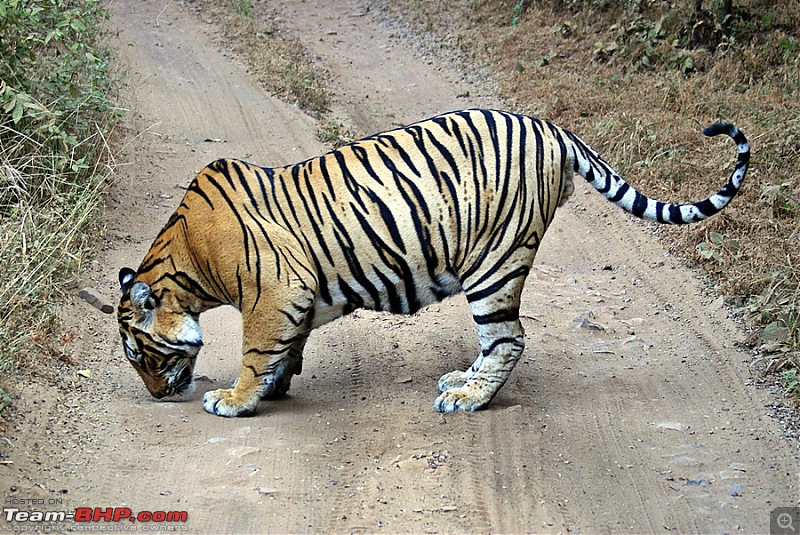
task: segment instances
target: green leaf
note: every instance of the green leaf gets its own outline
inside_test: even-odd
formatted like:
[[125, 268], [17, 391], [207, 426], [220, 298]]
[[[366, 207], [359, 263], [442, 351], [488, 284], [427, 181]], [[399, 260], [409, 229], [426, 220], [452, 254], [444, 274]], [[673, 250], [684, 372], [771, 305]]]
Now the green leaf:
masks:
[[716, 251], [712, 245], [707, 242], [704, 242], [697, 244], [696, 249], [701, 256], [706, 259], [711, 259], [715, 255]]
[[4, 105], [3, 109], [5, 113], [7, 113], [11, 112], [11, 110], [15, 108], [17, 100], [16, 96], [13, 92], [9, 91], [8, 93], [10, 96], [8, 100]]
[[763, 341], [773, 342], [783, 342], [787, 340], [789, 335], [789, 330], [782, 321], [774, 321], [763, 328], [760, 337]]
[[712, 244], [719, 246], [721, 246], [725, 241], [725, 240], [724, 236], [716, 232], [710, 232], [709, 234], [709, 238]]
[[21, 101], [17, 100], [14, 108], [12, 112], [12, 119], [14, 124], [17, 124], [22, 118], [24, 109], [22, 105]]

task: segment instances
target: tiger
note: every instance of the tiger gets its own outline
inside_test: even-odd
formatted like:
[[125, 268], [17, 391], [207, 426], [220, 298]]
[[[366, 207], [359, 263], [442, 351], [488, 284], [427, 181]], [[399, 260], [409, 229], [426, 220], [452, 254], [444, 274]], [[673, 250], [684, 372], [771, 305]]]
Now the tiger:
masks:
[[452, 371], [440, 377], [433, 410], [444, 413], [485, 409], [509, 377], [526, 344], [519, 311], [522, 290], [543, 237], [556, 211], [574, 192], [574, 174], [578, 174], [607, 199], [637, 218], [668, 224], [685, 224], [705, 219], [725, 208], [739, 191], [749, 166], [750, 147], [745, 135], [730, 123], [716, 123], [702, 130], [706, 136], [727, 135], [738, 145], [734, 170], [720, 191], [699, 202], [678, 205], [654, 200], [634, 189], [593, 149], [570, 131], [536, 118], [498, 110], [470, 109], [446, 113], [400, 128], [376, 134], [303, 162], [276, 168], [258, 166], [239, 159], [218, 159], [200, 171], [189, 185], [182, 200], [155, 239], [138, 269], [122, 268], [118, 274], [122, 294], [117, 312], [124, 353], [155, 399], [184, 397], [192, 386], [194, 365], [203, 344], [199, 316], [206, 310], [229, 304], [240, 311], [243, 331], [241, 371], [231, 387], [205, 392], [201, 401], [206, 412], [225, 417], [253, 416], [260, 401], [278, 398], [288, 393], [293, 376], [301, 374], [304, 348], [312, 330], [361, 308], [409, 315], [457, 293], [465, 294], [481, 349], [469, 369]]

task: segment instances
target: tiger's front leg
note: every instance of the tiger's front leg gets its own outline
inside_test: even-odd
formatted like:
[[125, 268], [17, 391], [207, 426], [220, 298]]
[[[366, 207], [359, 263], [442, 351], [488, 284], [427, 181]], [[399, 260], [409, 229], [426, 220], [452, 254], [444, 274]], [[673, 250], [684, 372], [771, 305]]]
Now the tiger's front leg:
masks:
[[204, 409], [210, 413], [227, 417], [237, 417], [252, 416], [255, 412], [259, 401], [287, 391], [290, 379], [286, 380], [285, 376], [292, 376], [291, 372], [287, 372], [287, 363], [289, 348], [282, 350], [276, 347], [268, 350], [251, 349], [244, 354], [240, 375], [233, 388], [210, 391], [205, 394], [203, 400]]
[[280, 307], [273, 306], [279, 296], [272, 296], [269, 305], [257, 307], [248, 313], [243, 313], [244, 332], [242, 368], [233, 388], [210, 391], [204, 395], [203, 406], [207, 412], [221, 416], [232, 417], [250, 416], [254, 414], [260, 400], [280, 397], [288, 391], [293, 375], [299, 375], [302, 370], [302, 353], [308, 334], [306, 317], [313, 303], [313, 297], [309, 291], [286, 302]]

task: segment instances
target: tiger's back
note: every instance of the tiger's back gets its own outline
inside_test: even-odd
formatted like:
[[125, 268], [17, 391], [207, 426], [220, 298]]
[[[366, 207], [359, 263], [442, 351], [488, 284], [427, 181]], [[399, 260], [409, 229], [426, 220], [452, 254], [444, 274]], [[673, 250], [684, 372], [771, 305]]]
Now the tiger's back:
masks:
[[[358, 307], [408, 314], [461, 290], [461, 281], [482, 267], [503, 270], [502, 257], [509, 248], [536, 247], [564, 191], [572, 192], [572, 167], [561, 164], [569, 157], [539, 122], [523, 117], [485, 112], [471, 112], [425, 122], [369, 138], [319, 157], [286, 168], [268, 169], [233, 160], [218, 160], [197, 176], [184, 201], [187, 210], [208, 212], [194, 217], [204, 223], [196, 228], [198, 241], [188, 244], [193, 249], [205, 248], [204, 257], [220, 260], [219, 239], [206, 244], [207, 228], [227, 227], [225, 249], [238, 240], [243, 256], [226, 270], [241, 266], [259, 280], [263, 270], [274, 270], [289, 278], [291, 270], [280, 269], [290, 261], [273, 251], [297, 243], [307, 260], [303, 265], [316, 280], [315, 326]], [[204, 198], [211, 190], [227, 200], [214, 207]], [[543, 186], [539, 169], [553, 170]], [[550, 145], [537, 156], [536, 143]], [[265, 259], [264, 251], [274, 252]], [[498, 132], [494, 138], [487, 131]]]
[[[203, 170], [191, 184], [179, 208], [162, 231], [138, 271], [121, 273], [125, 322], [119, 321], [126, 347], [133, 346], [130, 326], [147, 323], [156, 332], [159, 323], [148, 319], [147, 299], [153, 297], [153, 318], [159, 304], [174, 316], [194, 316], [218, 304], [234, 304], [242, 313], [245, 333], [242, 372], [235, 387], [206, 393], [203, 406], [212, 413], [228, 416], [252, 414], [259, 399], [283, 394], [301, 367], [303, 346], [311, 329], [360, 307], [408, 314], [464, 290], [473, 315], [482, 349], [470, 370], [448, 373], [440, 379], [436, 409], [446, 412], [484, 408], [506, 379], [524, 347], [524, 334], [517, 318], [522, 287], [543, 236], [557, 208], [573, 191], [572, 174], [577, 171], [612, 201], [641, 217], [682, 219], [709, 215], [697, 205], [671, 205], [648, 199], [626, 185], [598, 155], [570, 133], [535, 119], [497, 111], [471, 110], [443, 115], [406, 127], [367, 138], [336, 151], [284, 168], [263, 168], [236, 160], [218, 160]], [[130, 358], [150, 389], [153, 374]], [[746, 161], [734, 171], [744, 178]], [[736, 194], [727, 189], [723, 206]], [[183, 303], [174, 298], [185, 293]]]

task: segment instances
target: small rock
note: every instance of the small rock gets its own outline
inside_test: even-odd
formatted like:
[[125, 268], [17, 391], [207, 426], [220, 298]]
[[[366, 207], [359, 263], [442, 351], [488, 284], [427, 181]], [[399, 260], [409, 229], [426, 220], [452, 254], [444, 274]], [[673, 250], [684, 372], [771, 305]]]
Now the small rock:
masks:
[[674, 422], [666, 421], [658, 424], [657, 423], [657, 427], [664, 429], [673, 430], [682, 432], [687, 430], [689, 427], [688, 425], [678, 422]]
[[602, 270], [606, 270], [609, 271], [613, 269], [611, 263], [606, 263], [602, 265]]
[[720, 479], [724, 480], [737, 479], [744, 477], [743, 473], [738, 471], [732, 470], [721, 470], [720, 473]]
[[688, 456], [681, 456], [674, 458], [673, 462], [677, 465], [685, 467], [691, 467], [698, 468], [703, 466], [704, 464], [703, 462]]
[[577, 328], [582, 329], [598, 331], [604, 331], [607, 329], [600, 324], [587, 320], [589, 319], [583, 318], [578, 317], [572, 320], [578, 324]]
[[413, 380], [411, 376], [398, 376], [400, 377], [395, 378], [394, 382], [398, 384], [410, 383]]
[[253, 489], [255, 490], [261, 495], [266, 496], [270, 496], [276, 494], [278, 491], [278, 489], [270, 487], [265, 487], [257, 486]]
[[224, 437], [213, 437], [204, 442], [204, 446], [206, 446], [216, 444], [226, 440]]
[[229, 450], [228, 453], [232, 456], [240, 458], [253, 453], [259, 452], [261, 450], [258, 448], [247, 446], [239, 446], [241, 447], [236, 447]]

